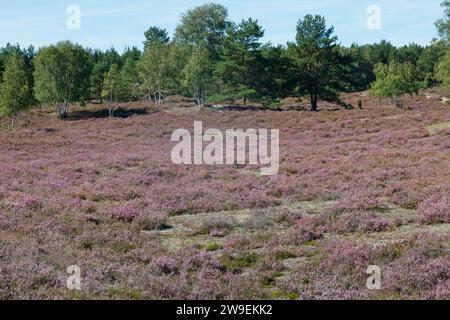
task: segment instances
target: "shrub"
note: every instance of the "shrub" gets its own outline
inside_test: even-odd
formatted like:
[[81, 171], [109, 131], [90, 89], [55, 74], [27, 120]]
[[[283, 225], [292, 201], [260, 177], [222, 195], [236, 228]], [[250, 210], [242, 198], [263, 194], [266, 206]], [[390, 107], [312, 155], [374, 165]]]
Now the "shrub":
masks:
[[151, 265], [151, 268], [160, 272], [167, 275], [171, 274], [175, 274], [179, 272], [179, 266], [177, 261], [175, 258], [168, 256], [160, 256], [155, 259]]
[[42, 203], [40, 199], [34, 196], [28, 196], [24, 197], [23, 201], [26, 207], [32, 209], [38, 209], [42, 207]]
[[296, 244], [300, 244], [321, 238], [323, 234], [318, 218], [313, 216], [310, 216], [299, 219], [296, 223], [294, 229], [291, 235], [292, 239], [291, 240]]
[[161, 230], [165, 228], [166, 227], [167, 219], [167, 214], [162, 213], [158, 212], [154, 212], [152, 213], [142, 214], [140, 215], [134, 220], [139, 229], [147, 231], [156, 230]]
[[139, 211], [137, 207], [133, 205], [129, 204], [126, 205], [117, 207], [109, 210], [109, 214], [112, 218], [123, 221], [127, 222], [131, 222], [132, 221], [137, 217], [139, 216]]
[[205, 267], [209, 267], [213, 268], [218, 269], [220, 268], [220, 264], [219, 261], [208, 252], [203, 251], [198, 253], [197, 253], [190, 256], [187, 260], [185, 264], [186, 269], [191, 270], [197, 270]]
[[357, 211], [340, 215], [335, 219], [334, 223], [330, 223], [327, 227], [327, 231], [332, 231], [340, 233], [363, 232], [379, 232], [388, 230], [393, 224], [387, 219], [379, 216], [372, 212], [364, 211]]
[[220, 263], [223, 268], [228, 271], [234, 273], [240, 273], [244, 268], [248, 268], [255, 264], [258, 258], [258, 255], [254, 253], [244, 253], [237, 255], [225, 254], [219, 258]]
[[210, 234], [213, 236], [222, 236], [228, 232], [236, 227], [237, 223], [236, 219], [231, 216], [226, 216], [224, 217], [211, 217], [204, 219], [201, 223], [197, 228], [196, 233], [199, 234]]
[[268, 213], [261, 211], [256, 211], [255, 213], [244, 222], [242, 226], [245, 228], [255, 230], [263, 230], [269, 228], [273, 223], [272, 217]]
[[450, 196], [442, 194], [437, 194], [429, 197], [420, 203], [418, 207], [418, 211], [420, 215], [419, 219], [422, 224], [445, 223], [450, 223]]

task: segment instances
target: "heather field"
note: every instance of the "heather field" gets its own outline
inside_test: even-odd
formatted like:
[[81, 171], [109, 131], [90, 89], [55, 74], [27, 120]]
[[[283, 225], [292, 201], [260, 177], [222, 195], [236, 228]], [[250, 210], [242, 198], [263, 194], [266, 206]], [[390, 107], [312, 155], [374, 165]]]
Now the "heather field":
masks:
[[[218, 107], [199, 110], [192, 101], [178, 97], [169, 98], [158, 110], [152, 110], [148, 102], [122, 103], [114, 118], [109, 118], [106, 106], [72, 107], [68, 120], [58, 119], [51, 109], [34, 109], [18, 119], [13, 133], [6, 129], [8, 119], [2, 120], [5, 127], [0, 134], [0, 299], [389, 299], [450, 299], [450, 120], [449, 91], [432, 89], [405, 100], [409, 110], [401, 110], [372, 98], [366, 93], [344, 94], [343, 100], [354, 105], [359, 98], [363, 103], [363, 110], [348, 110], [329, 104], [319, 103], [319, 113], [303, 111], [309, 105], [289, 98], [278, 110]], [[240, 165], [173, 165], [170, 156], [175, 143], [171, 142], [171, 133], [178, 128], [193, 129], [194, 121], [203, 121], [204, 129], [263, 128], [280, 130], [280, 169], [278, 175], [261, 177], [259, 167]], [[381, 290], [366, 289], [367, 267], [378, 265], [382, 272]], [[77, 264], [81, 271], [81, 290], [68, 290], [66, 268]]]

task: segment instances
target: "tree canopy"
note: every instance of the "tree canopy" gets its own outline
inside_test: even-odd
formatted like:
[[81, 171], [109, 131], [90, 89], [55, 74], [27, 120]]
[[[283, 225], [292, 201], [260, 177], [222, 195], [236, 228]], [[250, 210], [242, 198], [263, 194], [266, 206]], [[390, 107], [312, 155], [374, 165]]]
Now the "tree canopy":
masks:
[[144, 45], [144, 49], [145, 51], [149, 49], [153, 44], [165, 44], [169, 43], [170, 39], [168, 32], [164, 29], [155, 26], [151, 26], [144, 34], [145, 38]]
[[231, 98], [242, 98], [245, 106], [247, 98], [253, 98], [257, 97], [258, 89], [258, 80], [263, 70], [261, 63], [261, 45], [260, 40], [264, 35], [264, 31], [257, 21], [250, 18], [242, 21], [239, 25], [231, 24], [227, 30], [227, 36], [223, 48], [222, 60], [217, 64], [216, 75], [225, 83], [225, 90]]
[[372, 86], [372, 93], [379, 98], [388, 98], [393, 100], [396, 105], [400, 107], [402, 103], [400, 97], [406, 94], [417, 94], [419, 89], [419, 83], [416, 71], [412, 64], [408, 62], [404, 63], [400, 63], [393, 61], [388, 65], [378, 64], [375, 69], [376, 79]]
[[13, 129], [16, 115], [21, 111], [29, 107], [32, 101], [31, 92], [31, 86], [27, 72], [25, 61], [17, 52], [12, 52], [6, 61], [5, 65], [5, 69], [2, 76], [2, 80], [0, 84], [0, 114], [6, 116], [11, 117], [12, 120], [11, 126]]
[[35, 60], [35, 70], [34, 74], [35, 82], [35, 92], [37, 100], [42, 103], [55, 104], [59, 116], [64, 118], [68, 116], [68, 108], [70, 103], [78, 102], [82, 102], [89, 97], [89, 76], [91, 73], [90, 56], [86, 50], [80, 46], [69, 42], [60, 42], [60, 43], [41, 49], [38, 53]]
[[436, 26], [438, 30], [438, 32], [441, 38], [445, 41], [450, 42], [450, 0], [444, 0], [441, 5], [444, 9], [444, 17], [436, 21]]
[[206, 95], [208, 91], [211, 86], [212, 78], [213, 66], [210, 59], [209, 55], [209, 51], [204, 48], [200, 47], [195, 49], [182, 72], [183, 76], [183, 83], [185, 87], [189, 90], [196, 100], [200, 108], [203, 108]]
[[229, 23], [228, 18], [228, 9], [221, 5], [213, 3], [209, 3], [187, 11], [186, 13], [182, 15], [180, 24], [177, 26], [174, 37], [175, 37], [175, 41], [189, 44], [197, 46], [204, 45], [209, 50], [210, 56], [214, 61], [218, 60], [223, 42], [225, 39], [225, 32]]
[[289, 43], [289, 49], [290, 55], [294, 62], [298, 81], [298, 91], [301, 93], [308, 93], [310, 97], [312, 111], [317, 111], [317, 106], [318, 98], [331, 99], [335, 99], [339, 93], [340, 83], [338, 65], [338, 51], [336, 45], [337, 37], [333, 35], [334, 31], [334, 27], [327, 27], [325, 19], [321, 16], [317, 15], [307, 15], [302, 19], [298, 21], [297, 29], [296, 43]]

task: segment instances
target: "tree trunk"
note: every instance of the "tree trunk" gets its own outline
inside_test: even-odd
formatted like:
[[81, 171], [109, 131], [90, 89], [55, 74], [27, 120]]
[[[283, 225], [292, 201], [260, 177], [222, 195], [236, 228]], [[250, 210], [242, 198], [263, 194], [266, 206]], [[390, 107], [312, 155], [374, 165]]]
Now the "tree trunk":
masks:
[[317, 95], [316, 93], [312, 93], [310, 94], [311, 98], [311, 110], [312, 112], [316, 112], [318, 111], [317, 106]]
[[247, 98], [248, 97], [244, 96], [243, 101], [243, 105], [246, 106], [247, 106]]
[[112, 103], [110, 102], [108, 102], [108, 109], [109, 117], [111, 118], [113, 115], [113, 110]]
[[111, 118], [113, 115], [113, 108], [112, 104], [113, 100], [112, 93], [110, 93], [110, 98], [108, 103], [109, 117]]
[[15, 114], [13, 114], [11, 121], [11, 130], [13, 130], [15, 126]]
[[68, 103], [67, 101], [64, 101], [64, 105], [62, 107], [60, 103], [57, 103], [56, 107], [56, 111], [58, 115], [58, 117], [63, 119], [68, 117], [68, 112], [69, 108]]
[[197, 89], [197, 93], [196, 91], [195, 97], [197, 104], [198, 105], [200, 110], [202, 110], [204, 106], [204, 102], [203, 93], [200, 89]]
[[159, 108], [158, 107], [158, 93], [155, 93], [154, 95], [154, 99], [155, 109]]
[[65, 101], [64, 106], [64, 118], [67, 118], [68, 117], [69, 109], [69, 105], [67, 101]]

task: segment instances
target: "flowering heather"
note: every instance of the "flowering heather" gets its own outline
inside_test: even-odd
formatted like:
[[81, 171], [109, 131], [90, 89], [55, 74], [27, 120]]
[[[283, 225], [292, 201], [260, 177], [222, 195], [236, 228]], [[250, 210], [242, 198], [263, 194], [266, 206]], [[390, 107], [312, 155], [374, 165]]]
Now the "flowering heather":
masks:
[[[444, 240], [431, 234], [415, 234], [406, 239], [383, 246], [371, 246], [350, 241], [340, 240], [336, 241], [328, 240], [324, 241], [324, 249], [318, 261], [306, 265], [292, 275], [282, 281], [282, 286], [287, 290], [296, 292], [304, 299], [327, 299], [390, 298], [398, 296], [410, 299], [448, 299], [450, 291], [447, 286], [450, 275], [450, 265], [448, 252], [437, 244], [441, 240], [448, 241], [448, 234]], [[366, 270], [368, 265], [379, 265], [382, 271], [382, 288], [378, 291], [371, 291], [364, 287], [367, 277]]]
[[[63, 122], [46, 110], [32, 110], [24, 117], [19, 117], [14, 132], [0, 131], [0, 299], [313, 299], [354, 299], [377, 298], [415, 299], [449, 299], [449, 184], [450, 142], [448, 129], [428, 129], [450, 120], [449, 107], [423, 95], [406, 99], [412, 110], [404, 111], [383, 104], [365, 95], [356, 93], [342, 96], [342, 100], [355, 104], [357, 99], [364, 99], [364, 110], [335, 110], [336, 106], [320, 104], [321, 111], [316, 113], [288, 110], [199, 110], [189, 101], [168, 102], [155, 112], [133, 112], [148, 108], [147, 101], [123, 104], [130, 114], [128, 118], [95, 118], [104, 106], [74, 107], [70, 118]], [[277, 176], [262, 177], [258, 167], [249, 165], [199, 166], [173, 165], [170, 159], [172, 131], [179, 128], [193, 129], [193, 121], [203, 121], [204, 128], [263, 128], [280, 130], [280, 170]], [[67, 266], [80, 266], [82, 290], [76, 292], [66, 289]], [[383, 273], [381, 290], [367, 290], [368, 265], [379, 265]]]
[[323, 233], [320, 229], [322, 229], [316, 217], [306, 217], [298, 220], [296, 223], [293, 234], [293, 239], [294, 243], [300, 244], [309, 241], [318, 239], [322, 237]]
[[446, 194], [437, 194], [439, 195], [434, 195], [426, 199], [420, 203], [418, 209], [420, 216], [420, 222], [428, 224], [437, 223], [450, 223], [450, 195]]
[[150, 213], [141, 214], [134, 219], [135, 222], [139, 228], [139, 229], [147, 231], [164, 229], [166, 227], [167, 219], [167, 214], [155, 212], [148, 212]]
[[133, 205], [126, 205], [122, 206], [110, 209], [109, 212], [110, 216], [116, 219], [130, 222], [139, 216], [139, 210]]
[[24, 197], [23, 201], [26, 207], [27, 207], [31, 209], [38, 209], [42, 204], [38, 197], [31, 196], [28, 196]]
[[177, 273], [179, 269], [178, 263], [176, 259], [172, 257], [164, 256], [162, 256], [155, 259], [152, 265], [156, 268], [155, 269], [163, 273], [164, 274], [168, 274]]

